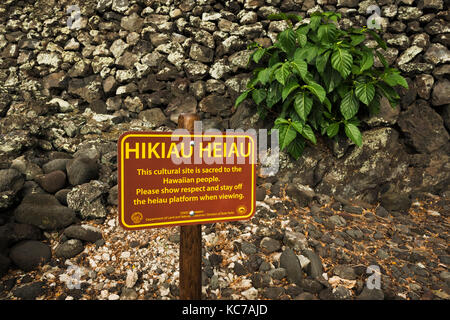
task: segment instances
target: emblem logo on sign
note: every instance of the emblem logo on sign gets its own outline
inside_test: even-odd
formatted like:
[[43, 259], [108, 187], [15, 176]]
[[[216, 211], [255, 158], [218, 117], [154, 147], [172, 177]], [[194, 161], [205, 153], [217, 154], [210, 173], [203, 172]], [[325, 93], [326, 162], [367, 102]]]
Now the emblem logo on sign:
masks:
[[247, 211], [247, 207], [244, 205], [239, 205], [241, 206], [237, 207], [236, 212], [240, 214], [245, 214]]
[[140, 212], [134, 212], [131, 216], [131, 220], [136, 224], [140, 223], [141, 222], [143, 218], [143, 214]]

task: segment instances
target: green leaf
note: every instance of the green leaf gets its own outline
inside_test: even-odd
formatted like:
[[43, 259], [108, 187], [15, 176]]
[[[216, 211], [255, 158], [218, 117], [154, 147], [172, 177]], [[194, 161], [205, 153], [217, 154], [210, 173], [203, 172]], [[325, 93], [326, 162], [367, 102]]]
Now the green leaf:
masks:
[[324, 24], [319, 26], [317, 33], [317, 35], [319, 39], [322, 43], [329, 43], [334, 41], [336, 37], [336, 34], [337, 30], [335, 25], [333, 24]]
[[310, 62], [315, 58], [316, 58], [317, 54], [319, 48], [311, 43], [307, 43], [303, 48], [298, 48], [295, 52], [294, 56], [294, 60], [304, 60], [309, 63]]
[[365, 30], [371, 35], [382, 49], [387, 50], [387, 47], [385, 41], [374, 31], [370, 29]]
[[360, 64], [360, 71], [362, 72], [369, 69], [373, 66], [374, 61], [374, 57], [372, 52], [364, 50], [363, 52], [362, 50], [362, 58]]
[[253, 90], [252, 94], [252, 98], [257, 105], [259, 105], [266, 97], [266, 90], [264, 89], [255, 89], [257, 90]]
[[358, 45], [366, 39], [364, 38], [366, 38], [364, 34], [351, 34], [350, 36], [351, 40], [351, 44], [352, 46], [356, 46]]
[[323, 73], [330, 55], [331, 53], [331, 51], [325, 51], [327, 52], [320, 54], [322, 55], [317, 56], [316, 61], [316, 67], [319, 73]]
[[342, 78], [339, 72], [333, 68], [331, 67], [327, 67], [324, 72], [322, 76], [323, 76], [323, 80], [329, 94], [331, 92], [341, 83]]
[[306, 121], [306, 119], [312, 108], [313, 102], [314, 101], [303, 92], [302, 92], [298, 94], [297, 95], [294, 101], [294, 108], [296, 112], [303, 121]]
[[389, 66], [385, 58], [380, 52], [376, 51], [375, 52], [380, 61], [386, 69], [387, 68], [389, 67]]
[[296, 130], [289, 123], [288, 125], [284, 124], [279, 126], [279, 135], [280, 149], [283, 150], [296, 138], [297, 134]]
[[349, 137], [357, 146], [361, 147], [362, 145], [362, 137], [361, 133], [357, 127], [351, 123], [346, 123], [345, 126], [345, 132], [348, 138]]
[[310, 82], [305, 88], [309, 90], [311, 92], [318, 98], [321, 103], [323, 102], [326, 96], [326, 94], [325, 90], [322, 86], [317, 83], [313, 82]]
[[322, 17], [319, 15], [312, 15], [310, 19], [310, 26], [313, 31], [315, 31], [318, 27], [321, 21]]
[[336, 136], [339, 131], [339, 127], [340, 123], [338, 122], [336, 122], [331, 124], [327, 127], [326, 131], [329, 138], [334, 138], [332, 137]]
[[400, 99], [400, 97], [396, 91], [391, 87], [387, 84], [382, 82], [378, 82], [380, 83], [377, 83], [377, 88], [379, 88], [382, 94], [391, 102], [395, 102], [396, 100]]
[[284, 101], [289, 95], [292, 91], [299, 87], [299, 85], [295, 78], [296, 77], [291, 77], [287, 84], [286, 85], [283, 89], [282, 94], [282, 100]]
[[268, 82], [270, 78], [270, 68], [266, 68], [258, 72], [257, 76], [257, 80], [263, 85], [266, 85]]
[[290, 63], [286, 62], [280, 68], [275, 71], [275, 77], [278, 82], [283, 85], [285, 85], [285, 83], [290, 74]]
[[341, 102], [340, 109], [342, 115], [344, 116], [345, 120], [347, 120], [353, 117], [357, 113], [359, 108], [359, 104], [357, 99], [352, 90], [347, 92]]
[[299, 121], [294, 121], [290, 123], [292, 124], [292, 125], [295, 130], [300, 134], [302, 133], [303, 129], [303, 124]]
[[267, 94], [266, 103], [268, 108], [270, 108], [274, 105], [281, 100], [281, 90], [280, 85], [276, 82], [269, 87]]
[[306, 45], [307, 41], [307, 36], [305, 34], [298, 32], [299, 30], [296, 31], [297, 37], [298, 42], [300, 46], [300, 47], [304, 47]]
[[302, 135], [304, 137], [309, 140], [314, 144], [316, 144], [317, 143], [316, 138], [312, 129], [310, 126], [306, 124], [303, 128]]
[[299, 160], [298, 159], [302, 154], [304, 150], [305, 146], [305, 142], [303, 138], [299, 137], [298, 137], [292, 141], [288, 146], [286, 150], [295, 160]]
[[408, 84], [405, 78], [400, 75], [397, 73], [390, 73], [383, 77], [383, 79], [384, 81], [391, 86], [401, 85], [403, 87], [407, 89], [408, 89]]
[[358, 83], [355, 88], [355, 93], [358, 99], [362, 102], [367, 105], [371, 102], [374, 97], [375, 93], [375, 88], [373, 84], [369, 83]]
[[279, 117], [274, 121], [274, 122], [276, 126], [278, 126], [284, 124], [289, 124], [289, 121], [283, 118]]
[[281, 46], [281, 49], [288, 54], [292, 53], [295, 49], [296, 39], [296, 33], [290, 28], [288, 28], [280, 33], [278, 36], [278, 39]]
[[347, 50], [340, 48], [336, 48], [331, 57], [331, 64], [333, 68], [339, 72], [344, 79], [351, 73], [352, 63], [353, 65], [353, 59], [351, 55]]
[[266, 52], [266, 49], [262, 48], [258, 49], [252, 54], [253, 61], [257, 63], [259, 62], [262, 57], [263, 57]]
[[251, 90], [247, 90], [245, 91], [241, 94], [238, 97], [235, 102], [235, 107], [236, 107], [240, 104], [246, 99], [248, 95]]
[[293, 68], [294, 73], [295, 73], [301, 76], [302, 78], [305, 77], [306, 73], [308, 72], [307, 68], [307, 64], [304, 60], [298, 59], [299, 60], [294, 60], [291, 64]]

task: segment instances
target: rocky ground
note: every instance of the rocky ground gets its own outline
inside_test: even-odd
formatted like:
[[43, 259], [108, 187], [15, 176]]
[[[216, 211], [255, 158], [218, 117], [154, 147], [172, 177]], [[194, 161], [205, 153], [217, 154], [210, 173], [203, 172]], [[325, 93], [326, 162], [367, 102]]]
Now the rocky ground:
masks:
[[[260, 128], [266, 125], [255, 116], [254, 106], [247, 101], [236, 110], [233, 106], [236, 97], [244, 90], [251, 75], [247, 45], [256, 42], [265, 47], [270, 46], [287, 23], [267, 20], [268, 13], [291, 12], [307, 17], [318, 9], [342, 13], [341, 27], [365, 25], [368, 17], [367, 10], [372, 1], [247, 0], [225, 1], [201, 0], [98, 0], [94, 1], [4, 0], [0, 7], [0, 299], [172, 299], [178, 297], [178, 228], [126, 232], [117, 225], [117, 138], [126, 131], [173, 130], [181, 112], [197, 112], [205, 128]], [[376, 1], [381, 10], [381, 34], [389, 48], [382, 53], [390, 65], [402, 70], [411, 88], [400, 91], [401, 103], [395, 110], [382, 98], [380, 115], [362, 120], [363, 147], [357, 148], [346, 139], [325, 140], [320, 137], [316, 146], [309, 146], [297, 162], [282, 154], [279, 173], [274, 177], [258, 178], [258, 210], [251, 221], [203, 226], [204, 251], [203, 280], [205, 298], [296, 299], [449, 299], [448, 221], [450, 173], [449, 24], [448, 0], [396, 1]], [[364, 283], [371, 277], [366, 271], [370, 265], [380, 266], [381, 290], [367, 290]], [[78, 4], [81, 11], [77, 29], [69, 27], [69, 5]]]
[[[449, 253], [448, 249], [450, 201], [430, 194], [414, 201], [408, 212], [388, 212], [381, 206], [374, 207], [359, 201], [353, 203], [340, 199], [312, 198], [309, 206], [301, 207], [292, 199], [270, 195], [270, 181], [260, 181], [256, 214], [250, 221], [212, 224], [202, 226], [203, 244], [202, 290], [204, 299], [380, 299], [450, 299]], [[177, 299], [179, 295], [178, 251], [179, 231], [177, 227], [128, 232], [118, 226], [116, 207], [109, 207], [104, 221], [92, 220], [73, 225], [60, 232], [44, 233], [45, 241], [21, 241], [22, 246], [36, 247], [33, 253], [21, 258], [19, 244], [11, 250], [11, 256], [25, 268], [35, 261], [33, 255], [40, 253], [47, 262], [33, 271], [27, 272], [14, 268], [4, 275], [0, 284], [0, 299], [123, 299]], [[379, 266], [381, 275], [381, 289], [368, 289], [366, 282], [373, 273], [367, 273], [367, 266]], [[10, 225], [17, 237], [31, 230], [23, 230], [20, 224]]]

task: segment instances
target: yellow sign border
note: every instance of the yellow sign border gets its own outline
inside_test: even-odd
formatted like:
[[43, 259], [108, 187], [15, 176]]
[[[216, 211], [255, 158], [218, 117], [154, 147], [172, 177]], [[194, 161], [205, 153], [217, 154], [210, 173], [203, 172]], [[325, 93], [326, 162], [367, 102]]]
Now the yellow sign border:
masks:
[[[119, 137], [120, 145], [120, 183], [121, 181], [120, 190], [121, 192], [120, 197], [121, 201], [120, 220], [123, 227], [130, 229], [139, 229], [147, 227], [166, 226], [175, 225], [190, 224], [193, 222], [198, 223], [214, 221], [227, 220], [231, 221], [240, 219], [244, 220], [252, 216], [255, 210], [254, 206], [255, 188], [253, 181], [255, 178], [255, 167], [256, 163], [255, 154], [255, 142], [252, 136], [245, 134], [224, 134], [220, 135], [216, 134], [176, 134], [138, 133], [135, 132], [131, 133], [124, 133]], [[240, 137], [249, 138], [252, 144], [251, 151], [252, 149], [252, 173], [251, 196], [251, 209], [247, 215], [241, 216], [233, 216], [233, 218], [225, 217], [221, 218], [191, 219], [183, 221], [177, 221], [130, 225], [127, 224], [124, 219], [125, 215], [124, 208], [124, 172], [123, 168], [124, 164], [124, 143], [126, 139], [132, 137], [193, 137], [191, 138], [200, 137]]]

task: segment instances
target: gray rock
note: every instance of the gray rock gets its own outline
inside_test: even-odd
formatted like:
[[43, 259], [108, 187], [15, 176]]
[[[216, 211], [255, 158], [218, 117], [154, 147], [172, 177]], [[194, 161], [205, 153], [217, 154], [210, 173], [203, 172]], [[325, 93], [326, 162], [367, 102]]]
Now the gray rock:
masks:
[[204, 112], [207, 112], [213, 115], [221, 114], [222, 113], [226, 111], [231, 111], [232, 103], [230, 99], [223, 96], [221, 96], [213, 94], [206, 97], [200, 101], [199, 105], [199, 109]]
[[273, 279], [278, 280], [282, 280], [287, 274], [286, 269], [282, 268], [274, 268], [276, 269], [271, 269], [268, 273]]
[[73, 223], [75, 218], [75, 212], [71, 209], [61, 205], [59, 201], [52, 195], [46, 194], [30, 194], [25, 196], [20, 205], [15, 209], [14, 216], [17, 222], [34, 225], [44, 230], [57, 230], [65, 227]]
[[39, 282], [34, 282], [30, 284], [26, 284], [16, 288], [12, 291], [13, 295], [23, 300], [33, 300], [42, 295], [45, 294], [46, 289], [45, 288], [45, 283], [42, 281], [37, 281]]
[[304, 254], [310, 261], [310, 262], [306, 269], [307, 274], [313, 278], [320, 277], [323, 273], [323, 266], [320, 257], [314, 252], [310, 250], [306, 250], [305, 249]]
[[95, 160], [83, 157], [79, 157], [71, 160], [67, 162], [66, 167], [67, 174], [68, 178], [70, 184], [74, 186], [85, 183], [98, 178], [98, 166]]
[[402, 193], [394, 190], [390, 187], [392, 189], [390, 189], [386, 192], [382, 194], [380, 198], [382, 206], [389, 211], [404, 212], [405, 212], [410, 208], [411, 204], [411, 200], [408, 195], [409, 194]]
[[282, 253], [280, 257], [280, 267], [286, 269], [287, 275], [289, 282], [300, 285], [303, 278], [303, 275], [300, 263], [298, 258], [295, 254], [293, 250], [289, 248], [286, 248]]
[[246, 254], [249, 255], [255, 254], [257, 251], [257, 247], [253, 244], [249, 242], [245, 241], [244, 240], [241, 244], [241, 251]]
[[298, 232], [290, 231], [286, 231], [283, 239], [283, 243], [287, 246], [295, 250], [305, 250], [308, 246], [308, 242], [304, 234]]
[[341, 278], [351, 280], [355, 280], [357, 276], [356, 275], [354, 268], [350, 267], [352, 266], [344, 265], [338, 265], [334, 267], [333, 273]]
[[59, 170], [57, 170], [36, 178], [36, 180], [42, 188], [46, 191], [50, 193], [54, 193], [58, 191], [64, 187], [66, 183], [66, 175], [63, 171]]
[[281, 244], [280, 241], [268, 237], [264, 237], [261, 241], [260, 246], [262, 250], [263, 251], [267, 254], [277, 251], [281, 248]]
[[196, 43], [193, 43], [190, 50], [189, 55], [192, 59], [200, 62], [207, 63], [213, 62], [214, 52], [213, 50], [207, 47], [200, 45]]
[[143, 19], [138, 16], [137, 13], [134, 13], [129, 16], [126, 16], [122, 18], [121, 23], [121, 27], [126, 30], [132, 32], [140, 32], [144, 23]]
[[319, 282], [318, 281], [306, 278], [304, 279], [303, 279], [300, 285], [302, 289], [308, 292], [315, 294], [319, 293], [323, 288], [323, 285]]
[[5, 170], [0, 170], [0, 192], [7, 191], [12, 191], [15, 193], [19, 191], [22, 187], [25, 181], [23, 177], [19, 171], [15, 169], [3, 169]]
[[66, 166], [67, 162], [71, 159], [55, 159], [45, 163], [42, 167], [43, 171], [47, 174], [48, 173], [59, 170], [65, 171], [66, 170]]
[[3, 277], [7, 272], [10, 266], [11, 262], [11, 260], [7, 257], [0, 253], [0, 277]]
[[72, 238], [90, 242], [94, 243], [95, 242], [100, 239], [102, 239], [102, 234], [101, 230], [95, 227], [88, 225], [72, 225], [65, 229], [64, 233], [68, 238]]
[[104, 203], [105, 203], [105, 197], [109, 190], [109, 186], [101, 181], [96, 180], [92, 180], [91, 182], [76, 186], [67, 195], [67, 200], [69, 208], [81, 213], [80, 214], [83, 219], [94, 218], [104, 218], [107, 214]]
[[430, 97], [432, 87], [433, 89], [434, 79], [432, 75], [425, 74], [420, 75], [416, 76], [415, 83], [417, 89], [418, 96], [424, 99], [429, 99]]
[[380, 289], [369, 289], [368, 287], [364, 287], [363, 292], [362, 290], [361, 294], [356, 297], [357, 300], [384, 300], [384, 294], [382, 290]]
[[450, 50], [449, 50], [443, 45], [439, 43], [434, 43], [430, 45], [430, 46], [427, 50], [424, 55], [424, 59], [425, 61], [433, 64], [437, 64], [446, 63], [450, 62]]
[[10, 252], [9, 257], [14, 264], [24, 271], [30, 271], [36, 269], [40, 265], [46, 264], [51, 258], [51, 250], [49, 246], [41, 242], [32, 240], [27, 240], [20, 242], [12, 247]]
[[285, 290], [283, 287], [266, 287], [263, 291], [262, 295], [266, 298], [272, 300], [279, 299], [282, 294], [284, 294]]
[[70, 240], [58, 245], [55, 250], [55, 255], [60, 258], [64, 258], [68, 259], [74, 257], [83, 251], [84, 249], [83, 245], [81, 241], [77, 239], [70, 239]]
[[333, 223], [335, 226], [342, 227], [346, 226], [347, 223], [346, 222], [345, 218], [341, 217], [343, 216], [336, 215], [334, 215], [329, 218], [329, 221]]
[[81, 79], [76, 78], [69, 81], [68, 91], [69, 93], [80, 97], [89, 103], [102, 98], [102, 92], [101, 94], [102, 86], [102, 81], [101, 77], [94, 75]]
[[296, 183], [292, 182], [294, 183], [290, 185], [289, 184], [286, 190], [287, 195], [297, 202], [300, 207], [304, 207], [308, 205], [310, 201], [314, 198], [315, 194], [313, 189], [308, 186], [303, 185]]
[[67, 194], [72, 190], [70, 189], [62, 189], [55, 193], [55, 196], [57, 199], [62, 205], [67, 206]]
[[166, 119], [166, 117], [162, 111], [158, 108], [153, 108], [151, 109], [145, 110], [139, 113], [139, 114], [138, 118], [141, 119], [146, 122], [146, 125], [148, 125], [152, 128], [156, 128], [159, 127], [165, 123]]
[[450, 103], [450, 81], [446, 79], [442, 79], [442, 80], [437, 81], [433, 89], [432, 96], [432, 103], [434, 106], [438, 106], [445, 105]]
[[334, 289], [333, 290], [332, 292], [336, 299], [337, 300], [346, 300], [351, 299], [352, 295], [352, 292], [347, 288], [343, 286], [340, 285]]
[[308, 292], [304, 292], [295, 297], [295, 300], [316, 300], [315, 296], [312, 294]]

